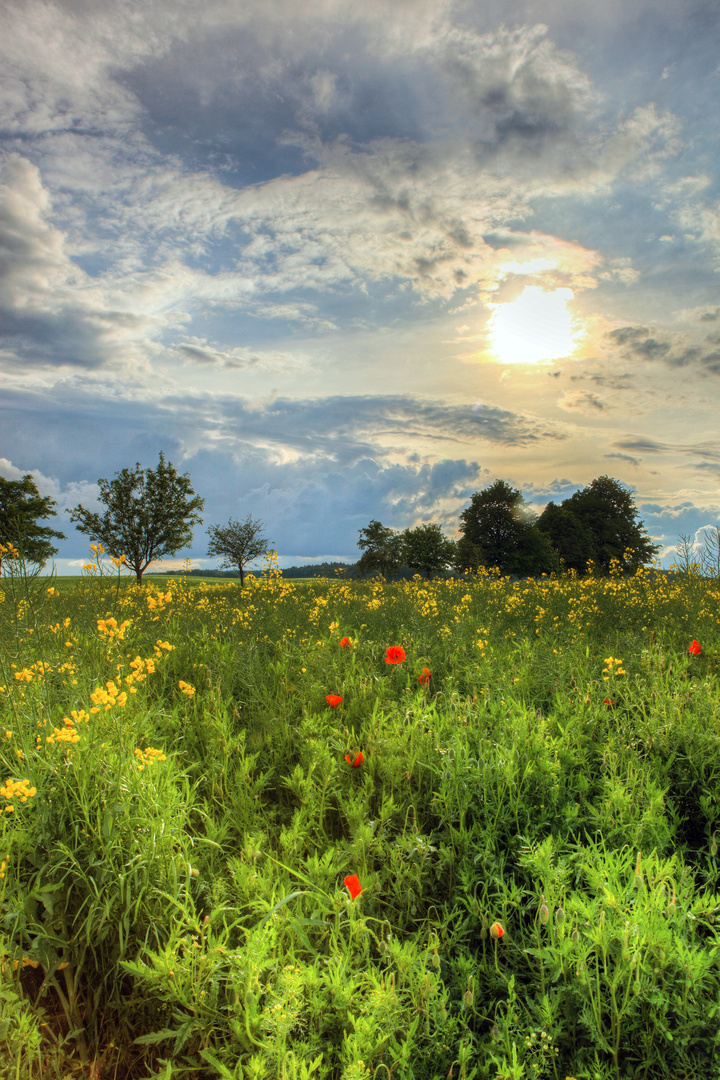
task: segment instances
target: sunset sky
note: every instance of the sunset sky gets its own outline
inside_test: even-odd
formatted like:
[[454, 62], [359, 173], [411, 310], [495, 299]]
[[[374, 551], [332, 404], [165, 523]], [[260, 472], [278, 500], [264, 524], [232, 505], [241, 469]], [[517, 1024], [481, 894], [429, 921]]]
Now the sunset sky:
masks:
[[206, 527], [250, 514], [263, 521], [284, 565], [328, 558], [357, 559], [358, 530], [374, 518], [397, 529], [435, 520], [453, 537], [470, 495], [500, 477], [520, 489], [538, 511], [606, 473], [627, 484], [667, 566], [679, 535], [720, 523], [720, 11], [715, 0], [159, 0], [5, 0], [0, 9], [0, 476], [34, 475], [40, 491], [58, 502], [59, 572], [78, 572], [89, 545], [63, 511], [79, 503], [96, 510], [97, 481], [135, 463], [155, 467], [161, 450], [207, 502], [193, 545], [168, 564], [208, 566]]

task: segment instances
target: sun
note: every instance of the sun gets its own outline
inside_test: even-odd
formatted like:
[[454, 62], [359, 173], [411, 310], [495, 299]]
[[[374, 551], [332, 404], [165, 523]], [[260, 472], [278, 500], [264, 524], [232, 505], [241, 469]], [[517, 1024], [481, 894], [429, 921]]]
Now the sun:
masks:
[[573, 353], [578, 346], [581, 333], [567, 304], [573, 299], [573, 291], [566, 287], [547, 292], [538, 286], [526, 286], [520, 296], [513, 302], [496, 304], [488, 323], [490, 351], [503, 363], [515, 363], [534, 364], [566, 357]]

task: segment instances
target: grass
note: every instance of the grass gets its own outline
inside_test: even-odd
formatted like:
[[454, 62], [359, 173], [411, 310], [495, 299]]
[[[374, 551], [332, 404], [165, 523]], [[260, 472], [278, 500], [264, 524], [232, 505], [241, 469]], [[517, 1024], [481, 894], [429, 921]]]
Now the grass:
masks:
[[[717, 1076], [720, 987], [717, 958], [720, 737], [718, 585], [690, 574], [512, 582], [489, 575], [438, 583], [283, 582], [270, 563], [268, 578], [246, 583], [149, 578], [144, 588], [102, 573], [71, 585], [19, 575], [2, 578], [0, 670], [1, 864], [0, 1076], [134, 1080], [442, 1078], [672, 1078]], [[386, 663], [388, 647], [402, 647], [404, 660]]]

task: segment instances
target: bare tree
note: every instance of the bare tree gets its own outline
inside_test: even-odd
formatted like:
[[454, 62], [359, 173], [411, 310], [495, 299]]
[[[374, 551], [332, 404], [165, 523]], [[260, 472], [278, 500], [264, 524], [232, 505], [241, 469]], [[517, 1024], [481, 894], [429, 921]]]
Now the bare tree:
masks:
[[704, 545], [700, 552], [700, 559], [703, 576], [720, 580], [720, 527], [704, 527]]
[[677, 570], [683, 574], [688, 575], [694, 572], [699, 572], [701, 568], [701, 563], [698, 557], [698, 550], [692, 536], [688, 534], [680, 534], [676, 546], [675, 544], [676, 558], [674, 565]]

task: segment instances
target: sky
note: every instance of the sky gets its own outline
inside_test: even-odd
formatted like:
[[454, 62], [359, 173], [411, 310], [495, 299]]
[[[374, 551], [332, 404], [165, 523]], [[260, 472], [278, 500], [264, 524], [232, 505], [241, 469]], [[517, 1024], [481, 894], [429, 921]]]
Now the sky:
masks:
[[100, 511], [97, 481], [136, 464], [156, 468], [161, 450], [206, 502], [192, 545], [164, 564], [209, 567], [207, 528], [249, 515], [261, 521], [282, 565], [358, 557], [358, 532], [374, 518], [397, 530], [436, 520], [452, 538], [471, 495], [501, 477], [539, 511], [606, 474], [626, 484], [666, 566], [681, 533], [702, 540], [704, 528], [720, 524], [720, 11], [716, 0], [158, 0], [5, 0], [0, 7], [0, 475], [12, 480], [31, 473], [41, 493], [57, 501], [58, 573], [78, 573], [90, 545], [65, 512], [78, 504]]

